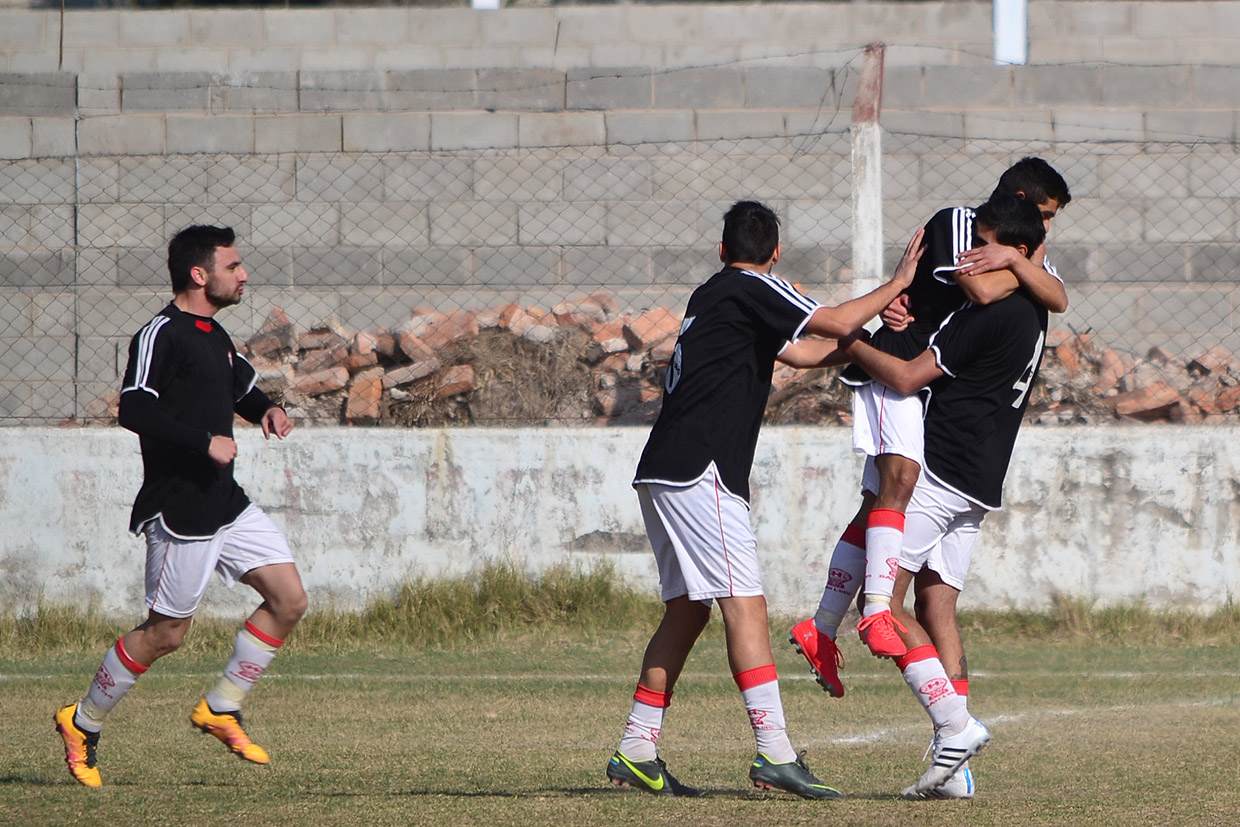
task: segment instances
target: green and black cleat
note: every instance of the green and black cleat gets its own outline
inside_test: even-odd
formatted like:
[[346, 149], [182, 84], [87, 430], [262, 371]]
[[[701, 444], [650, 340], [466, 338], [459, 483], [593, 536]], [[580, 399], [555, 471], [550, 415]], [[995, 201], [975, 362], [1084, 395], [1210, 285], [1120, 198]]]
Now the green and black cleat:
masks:
[[762, 753], [758, 754], [750, 766], [749, 775], [756, 787], [772, 790], [782, 790], [807, 799], [825, 799], [836, 800], [844, 798], [840, 792], [822, 782], [812, 774], [804, 760], [804, 751], [795, 760], [779, 764], [774, 763]]
[[657, 757], [652, 760], [637, 762], [632, 761], [617, 750], [610, 759], [606, 773], [609, 780], [617, 786], [634, 788], [658, 795], [694, 797], [701, 794], [699, 790], [681, 784], [667, 769], [663, 760]]

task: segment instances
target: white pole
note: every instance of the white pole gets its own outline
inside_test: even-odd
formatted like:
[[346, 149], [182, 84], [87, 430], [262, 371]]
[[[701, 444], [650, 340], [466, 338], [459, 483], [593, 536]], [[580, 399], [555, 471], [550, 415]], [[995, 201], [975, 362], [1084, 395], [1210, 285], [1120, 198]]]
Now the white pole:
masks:
[[883, 77], [884, 44], [875, 43], [867, 46], [860, 80], [853, 106], [851, 127], [852, 193], [852, 227], [853, 295], [858, 296], [875, 289], [884, 278], [881, 134], [879, 123]]
[[993, 0], [994, 60], [998, 64], [1025, 65], [1028, 60], [1027, 18], [1028, 14], [1027, 0]]

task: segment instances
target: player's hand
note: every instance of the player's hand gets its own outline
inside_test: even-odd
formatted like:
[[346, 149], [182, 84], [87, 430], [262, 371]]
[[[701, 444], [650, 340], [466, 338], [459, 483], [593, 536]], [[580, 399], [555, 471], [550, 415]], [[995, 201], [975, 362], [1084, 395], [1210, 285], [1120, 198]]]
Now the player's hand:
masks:
[[903, 331], [914, 320], [914, 316], [908, 311], [909, 299], [907, 294], [900, 294], [879, 314], [883, 325], [895, 332]]
[[988, 244], [965, 251], [957, 255], [957, 262], [959, 268], [956, 275], [965, 276], [971, 276], [1001, 270], [1013, 270], [1021, 257], [1019, 252], [1015, 248], [997, 244]]
[[282, 439], [290, 433], [293, 427], [293, 423], [282, 408], [274, 406], [263, 415], [261, 422], [262, 432], [266, 440], [274, 433], [278, 438]]
[[923, 241], [924, 233], [924, 228], [919, 228], [914, 234], [896, 268], [893, 281], [906, 289], [911, 283], [916, 271], [918, 263], [924, 251]]
[[214, 435], [211, 439], [208, 451], [208, 456], [217, 466], [225, 467], [235, 459], [237, 452], [237, 444], [232, 438], [220, 435]]
[[1045, 263], [1046, 253], [1045, 242], [1041, 243], [1030, 257], [1031, 262], [1040, 268], [1045, 268]]

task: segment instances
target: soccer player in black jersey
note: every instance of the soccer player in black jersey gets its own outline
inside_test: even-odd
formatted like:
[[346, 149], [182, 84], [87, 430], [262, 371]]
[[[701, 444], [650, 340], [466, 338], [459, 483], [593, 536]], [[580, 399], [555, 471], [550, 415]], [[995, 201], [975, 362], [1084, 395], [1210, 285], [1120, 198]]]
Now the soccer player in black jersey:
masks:
[[[925, 390], [925, 464], [908, 507], [906, 526], [895, 579], [887, 596], [907, 653], [895, 659], [908, 685], [925, 707], [935, 727], [932, 766], [901, 795], [907, 798], [971, 798], [975, 789], [966, 761], [989, 741], [988, 731], [967, 712], [967, 698], [945, 672], [936, 644], [958, 645], [955, 617], [956, 598], [963, 586], [977, 533], [987, 511], [1000, 508], [1003, 481], [1043, 353], [1049, 313], [1022, 289], [990, 305], [969, 305], [949, 315], [923, 352], [908, 362], [863, 343], [847, 345], [846, 353], [872, 376], [902, 394]], [[1026, 255], [1040, 246], [1046, 231], [1035, 205], [1015, 196], [997, 196], [976, 210], [977, 232], [984, 245], [1005, 246]], [[917, 578], [917, 617], [904, 610], [904, 596], [915, 574]]]
[[[890, 302], [910, 282], [920, 250], [920, 232], [914, 236], [893, 280], [867, 295], [834, 307], [822, 307], [770, 272], [780, 257], [777, 217], [766, 205], [742, 200], [726, 213], [719, 255], [724, 267], [691, 295], [666, 377], [662, 408], [641, 457], [634, 482], [659, 572], [665, 613], [646, 650], [630, 714], [622, 738], [606, 769], [611, 782], [658, 794], [689, 795], [697, 793], [671, 776], [657, 753], [657, 743], [676, 680], [717, 599], [725, 625], [729, 665], [746, 706], [758, 749], [748, 774], [755, 785], [817, 799], [841, 797], [811, 773], [788, 739], [770, 642], [766, 606], [757, 566], [756, 543], [748, 520], [749, 476], [776, 359], [798, 368], [829, 364], [839, 338], [852, 334]], [[800, 339], [805, 333], [826, 338]]]
[[[841, 374], [844, 382], [854, 385], [854, 449], [868, 455], [862, 484], [863, 502], [833, 551], [828, 580], [816, 615], [794, 626], [789, 638], [808, 661], [821, 686], [833, 696], [843, 696], [844, 688], [837, 672], [843, 660], [835, 643], [838, 626], [864, 578], [866, 596], [859, 633], [875, 655], [897, 657], [906, 652], [886, 600], [897, 571], [907, 505], [925, 458], [921, 401], [914, 395], [899, 394], [854, 366]], [[1058, 313], [1067, 308], [1067, 297], [1061, 280], [1046, 260], [1044, 245], [1040, 244], [1028, 259], [1009, 246], [977, 244], [972, 209], [960, 207], [939, 211], [924, 228], [926, 249], [911, 287], [901, 299], [909, 313], [883, 317], [889, 324], [875, 333], [872, 346], [907, 360], [922, 352], [947, 315], [967, 301], [982, 305], [1001, 299], [1020, 287], [1042, 305]], [[1071, 198], [1062, 176], [1041, 158], [1024, 158], [1002, 174], [992, 196], [1019, 195], [1037, 205], [1044, 227]]]
[[262, 599], [237, 636], [233, 652], [217, 685], [200, 700], [189, 717], [193, 726], [219, 739], [236, 755], [253, 763], [268, 764], [268, 753], [250, 740], [242, 726], [241, 703], [306, 609], [306, 595], [284, 536], [233, 479], [233, 465], [237, 450], [232, 428], [235, 414], [261, 426], [264, 436], [287, 437], [292, 421], [255, 385], [256, 374], [214, 317], [220, 309], [239, 303], [248, 280], [230, 228], [194, 225], [177, 234], [169, 244], [168, 257], [174, 299], [132, 338], [119, 407], [119, 423], [139, 435], [145, 476], [131, 514], [130, 531], [145, 534], [147, 549], [145, 583], [148, 618], [108, 650], [84, 698], [58, 709], [54, 721], [64, 743], [66, 763], [75, 780], [92, 788], [102, 785], [95, 754], [103, 719], [156, 660], [180, 647], [214, 571], [230, 587], [238, 581], [254, 589]]

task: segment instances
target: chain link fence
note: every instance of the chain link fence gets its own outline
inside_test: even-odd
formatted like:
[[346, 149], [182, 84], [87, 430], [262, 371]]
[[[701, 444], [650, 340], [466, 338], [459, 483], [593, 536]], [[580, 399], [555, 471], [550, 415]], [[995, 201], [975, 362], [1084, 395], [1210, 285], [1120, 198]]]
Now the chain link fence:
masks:
[[[440, 424], [632, 423], [649, 421], [657, 412], [662, 373], [689, 292], [718, 267], [716, 249], [723, 211], [739, 197], [771, 203], [783, 220], [784, 254], [777, 271], [823, 303], [852, 296], [851, 141], [845, 126], [821, 132], [715, 141], [448, 152], [46, 158], [0, 162], [0, 419], [5, 425], [112, 422], [130, 337], [170, 299], [164, 247], [173, 233], [194, 222], [232, 225], [251, 280], [243, 303], [218, 317], [259, 371], [263, 386], [302, 421], [338, 424]], [[1180, 421], [1234, 421], [1240, 410], [1236, 314], [1238, 273], [1236, 147], [1227, 142], [1047, 144], [886, 133], [882, 163], [887, 264], [893, 266], [913, 230], [943, 206], [982, 203], [1009, 163], [1034, 153], [1061, 170], [1074, 196], [1050, 228], [1048, 255], [1068, 284], [1071, 308], [1052, 320], [1051, 352], [1029, 416], [1043, 423], [1083, 423], [1123, 417]], [[846, 421], [848, 400], [827, 374], [779, 369], [769, 417], [780, 422]]]

